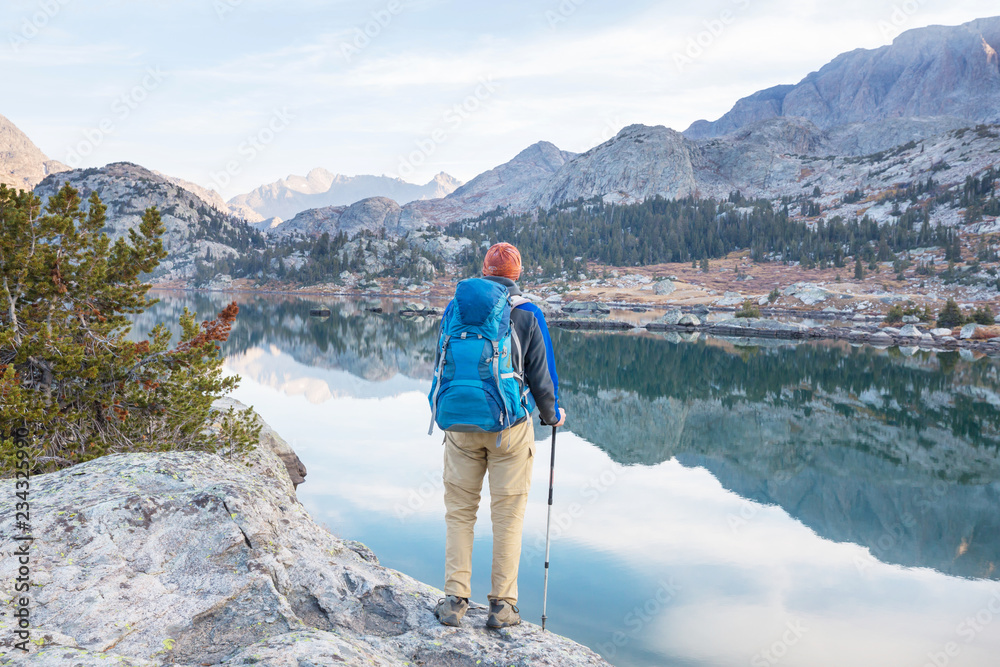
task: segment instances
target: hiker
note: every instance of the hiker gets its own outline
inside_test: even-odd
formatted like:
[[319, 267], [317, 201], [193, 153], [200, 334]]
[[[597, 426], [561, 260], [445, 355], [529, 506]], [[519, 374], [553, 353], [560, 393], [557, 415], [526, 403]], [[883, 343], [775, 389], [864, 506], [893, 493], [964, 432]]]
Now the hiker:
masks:
[[493, 536], [492, 584], [487, 627], [496, 629], [520, 623], [517, 582], [524, 516], [531, 479], [535, 445], [531, 414], [536, 406], [543, 425], [562, 426], [566, 412], [558, 406], [558, 382], [550, 336], [541, 310], [522, 296], [516, 282], [523, 270], [518, 248], [503, 242], [490, 247], [483, 262], [483, 277], [461, 281], [443, 316], [431, 394], [432, 422], [445, 430], [443, 476], [447, 526], [444, 598], [436, 605], [435, 615], [443, 625], [458, 626], [469, 607], [473, 538], [484, 475], [489, 474]]

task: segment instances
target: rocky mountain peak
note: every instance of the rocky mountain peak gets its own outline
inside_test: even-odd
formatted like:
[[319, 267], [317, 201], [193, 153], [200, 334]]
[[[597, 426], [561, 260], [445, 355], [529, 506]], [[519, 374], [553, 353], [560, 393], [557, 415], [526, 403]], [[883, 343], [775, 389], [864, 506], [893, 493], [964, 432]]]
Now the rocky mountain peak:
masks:
[[565, 162], [572, 158], [575, 154], [561, 150], [550, 142], [544, 140], [531, 145], [520, 152], [507, 164], [518, 165], [534, 166], [555, 171], [562, 167]]
[[371, 197], [352, 204], [344, 212], [339, 221], [338, 228], [352, 236], [361, 230], [377, 231], [384, 228], [391, 234], [397, 233], [401, 208], [398, 203], [388, 197]]
[[449, 190], [448, 194], [462, 185], [462, 181], [442, 171], [435, 175], [430, 182], [438, 185]]
[[44, 201], [67, 182], [79, 191], [85, 203], [91, 192], [97, 192], [107, 209], [107, 224], [105, 230], [113, 240], [127, 235], [131, 229], [137, 229], [147, 208], [157, 206], [166, 229], [163, 239], [170, 255], [153, 274], [156, 281], [190, 277], [194, 273], [196, 260], [238, 256], [252, 247], [260, 247], [263, 243], [262, 235], [243, 221], [213, 206], [202, 198], [168, 178], [133, 163], [117, 162], [98, 168], [71, 170], [46, 177], [33, 191]]
[[962, 120], [967, 124], [1000, 122], [1000, 64], [996, 51], [1000, 46], [1000, 17], [979, 19], [959, 26], [933, 26], [905, 31], [890, 44], [876, 49], [858, 49], [841, 55], [819, 70], [808, 75], [797, 84], [772, 87], [739, 100], [730, 111], [715, 122], [697, 121], [685, 133], [690, 139], [724, 136], [750, 124], [776, 116], [805, 118], [824, 130], [851, 123], [870, 122], [896, 118], [948, 117]]
[[686, 196], [696, 189], [690, 142], [681, 134], [663, 126], [649, 126], [637, 124], [625, 127], [614, 137], [591, 150], [568, 161], [551, 180], [542, 187], [532, 201], [534, 205], [545, 207], [580, 197], [587, 198], [597, 196], [609, 198], [616, 201], [639, 200], [659, 194], [668, 197]]
[[289, 236], [315, 238], [327, 232], [332, 236], [342, 232], [352, 237], [363, 231], [379, 232], [384, 228], [389, 236], [398, 236], [407, 231], [401, 223], [402, 209], [398, 203], [388, 197], [371, 197], [359, 201], [349, 206], [332, 206], [306, 210], [289, 220], [272, 226], [265, 230], [269, 234], [280, 237]]
[[[320, 167], [316, 167], [309, 171], [306, 176], [306, 180], [312, 182], [326, 182], [331, 183], [340, 176], [330, 172], [324, 168]], [[296, 178], [294, 175], [289, 175], [288, 180]]]
[[403, 224], [411, 228], [459, 220], [477, 215], [485, 211], [501, 207], [522, 210], [530, 205], [530, 201], [539, 185], [548, 181], [576, 154], [562, 150], [548, 141], [539, 141], [522, 150], [509, 161], [483, 173], [463, 185], [446, 197], [429, 201], [414, 201], [405, 205], [401, 220]]
[[30, 190], [48, 175], [68, 170], [67, 166], [57, 161], [51, 160], [18, 128], [8, 119], [0, 114], [0, 183], [16, 188]]

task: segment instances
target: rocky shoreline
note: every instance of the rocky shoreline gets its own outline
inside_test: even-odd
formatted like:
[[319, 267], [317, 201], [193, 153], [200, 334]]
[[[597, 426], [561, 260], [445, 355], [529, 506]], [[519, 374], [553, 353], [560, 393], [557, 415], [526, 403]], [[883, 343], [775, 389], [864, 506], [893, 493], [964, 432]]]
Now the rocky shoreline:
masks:
[[[463, 667], [512, 665], [607, 666], [606, 662], [589, 649], [529, 623], [498, 632], [485, 630], [486, 608], [475, 603], [461, 629], [441, 626], [431, 612], [442, 592], [382, 565], [364, 544], [334, 536], [316, 523], [295, 497], [288, 447], [272, 429], [264, 428], [259, 446], [241, 460], [196, 451], [110, 455], [31, 480], [31, 640], [28, 654], [14, 648], [11, 616], [0, 616], [0, 665], [99, 667], [190, 667], [257, 664], [282, 667], [431, 665]], [[18, 566], [15, 558], [0, 559], [0, 594], [11, 600]], [[3, 551], [13, 551], [14, 511], [0, 513]], [[14, 498], [14, 480], [0, 480], [0, 498]]]
[[[810, 339], [842, 340], [881, 347], [919, 348], [942, 351], [960, 349], [1000, 355], [1000, 327], [972, 324], [952, 329], [941, 329], [930, 323], [910, 322], [897, 327], [877, 325], [881, 317], [853, 316], [852, 326], [830, 326], [799, 324], [766, 318], [731, 318], [719, 321], [702, 320], [699, 315], [692, 312], [685, 313], [679, 309], [671, 311], [659, 320], [638, 326], [630, 322], [608, 319], [549, 319], [549, 326], [573, 330], [621, 331], [641, 329], [653, 332], [697, 333], [726, 338], [761, 338], [793, 341]], [[818, 319], [836, 319], [839, 313], [823, 313], [827, 317]], [[708, 309], [703, 308], [698, 311], [702, 316], [708, 314]]]
[[[908, 318], [899, 327], [878, 326], [886, 320], [882, 315], [830, 309], [814, 310], [774, 307], [759, 307], [761, 318], [737, 318], [735, 306], [657, 306], [628, 301], [603, 303], [578, 301], [552, 303], [537, 301], [546, 314], [549, 326], [570, 330], [593, 331], [628, 331], [643, 329], [652, 332], [696, 333], [726, 338], [789, 340], [841, 340], [856, 344], [869, 344], [879, 347], [894, 347], [936, 350], [964, 350], [1000, 355], [1000, 329], [981, 325], [968, 325], [945, 331], [930, 323]], [[673, 320], [661, 318], [656, 321], [639, 324], [609, 317], [615, 311], [643, 313], [665, 310], [678, 315]], [[443, 308], [405, 305], [394, 313], [402, 317], [439, 317]], [[382, 294], [345, 294], [331, 295], [346, 298], [377, 298], [398, 299], [400, 295]], [[831, 320], [831, 325], [791, 323], [774, 318], [794, 318], [818, 321]], [[722, 313], [735, 315], [723, 321], [708, 321], [705, 316]], [[370, 312], [380, 314], [385, 312], [382, 307], [366, 308]], [[290, 296], [305, 296], [289, 292], [274, 292]]]

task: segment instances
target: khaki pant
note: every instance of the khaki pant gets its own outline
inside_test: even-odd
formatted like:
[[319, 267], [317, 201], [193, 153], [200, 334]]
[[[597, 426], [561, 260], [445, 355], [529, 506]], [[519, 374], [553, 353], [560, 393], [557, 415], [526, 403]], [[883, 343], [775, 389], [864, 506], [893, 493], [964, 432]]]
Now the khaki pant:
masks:
[[469, 598], [471, 594], [471, 560], [475, 526], [484, 476], [489, 473], [493, 538], [492, 586], [489, 597], [515, 604], [518, 596], [517, 583], [524, 516], [531, 479], [534, 456], [534, 434], [530, 419], [502, 432], [502, 444], [498, 449], [496, 434], [445, 432], [443, 483], [444, 481], [447, 532], [446, 545], [446, 594]]

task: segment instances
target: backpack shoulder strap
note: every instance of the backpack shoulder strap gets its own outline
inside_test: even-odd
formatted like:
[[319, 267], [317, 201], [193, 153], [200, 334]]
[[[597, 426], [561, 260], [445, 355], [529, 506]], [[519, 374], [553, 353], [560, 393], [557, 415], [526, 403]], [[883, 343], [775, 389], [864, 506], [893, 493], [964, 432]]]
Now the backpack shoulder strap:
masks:
[[510, 297], [511, 303], [512, 308], [515, 308], [525, 303], [530, 303], [530, 300], [526, 298], [522, 295], [518, 295]]

